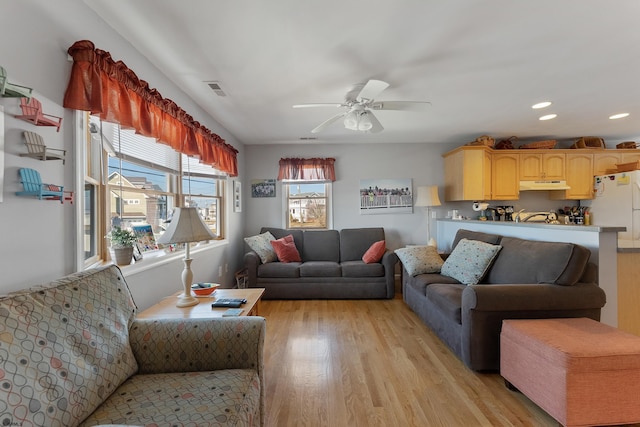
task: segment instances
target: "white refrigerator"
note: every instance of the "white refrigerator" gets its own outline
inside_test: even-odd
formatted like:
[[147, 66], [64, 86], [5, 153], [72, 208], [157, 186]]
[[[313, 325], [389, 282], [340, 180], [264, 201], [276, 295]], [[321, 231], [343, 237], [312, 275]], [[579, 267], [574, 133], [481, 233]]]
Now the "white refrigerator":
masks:
[[594, 186], [595, 196], [593, 200], [583, 202], [585, 206], [590, 206], [589, 211], [591, 215], [591, 224], [599, 226], [619, 226], [626, 227], [626, 231], [618, 232], [618, 248], [640, 248], [640, 171], [632, 171], [594, 177]]

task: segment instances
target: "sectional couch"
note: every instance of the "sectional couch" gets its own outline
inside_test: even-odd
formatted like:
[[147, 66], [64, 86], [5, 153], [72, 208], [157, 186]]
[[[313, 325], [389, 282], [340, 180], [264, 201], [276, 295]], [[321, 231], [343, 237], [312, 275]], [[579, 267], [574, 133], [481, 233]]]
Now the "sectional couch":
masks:
[[356, 299], [393, 298], [395, 294], [395, 269], [398, 259], [393, 251], [386, 249], [379, 262], [366, 264], [363, 260], [363, 256], [374, 243], [385, 240], [384, 228], [357, 228], [337, 230], [291, 230], [263, 226], [259, 234], [269, 232], [276, 240], [292, 234], [301, 261], [297, 262], [281, 262], [277, 260], [265, 263], [255, 251], [248, 247], [244, 257], [244, 263], [248, 277], [248, 287], [256, 287], [265, 288], [264, 299]]
[[[503, 319], [523, 319], [584, 317], [600, 320], [600, 312], [606, 301], [605, 292], [597, 285], [597, 267], [589, 261], [591, 251], [578, 244], [535, 241], [459, 229], [453, 242], [451, 256], [456, 252], [456, 246], [464, 240], [484, 242], [501, 247], [478, 284], [466, 285], [455, 279], [436, 272], [412, 275], [403, 267], [403, 298], [406, 303], [469, 368], [478, 371], [494, 371], [499, 369], [499, 338]], [[467, 255], [467, 262], [473, 258]]]
[[264, 426], [264, 392], [263, 351], [265, 335], [265, 319], [260, 317], [199, 319], [136, 320], [137, 309], [125, 280], [117, 266], [111, 266], [77, 273], [49, 283], [0, 297], [0, 425], [63, 427], [107, 425], [156, 426]]

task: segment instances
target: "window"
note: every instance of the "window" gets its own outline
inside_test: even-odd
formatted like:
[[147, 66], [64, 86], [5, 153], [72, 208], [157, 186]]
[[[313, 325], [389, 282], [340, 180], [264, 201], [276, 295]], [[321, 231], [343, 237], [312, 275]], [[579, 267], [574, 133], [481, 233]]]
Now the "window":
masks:
[[[152, 139], [143, 137], [129, 130], [125, 131], [114, 124], [101, 122], [85, 113], [78, 113], [84, 129], [86, 129], [83, 158], [84, 191], [79, 196], [78, 204], [83, 207], [78, 231], [81, 235], [84, 266], [110, 260], [109, 251], [104, 237], [113, 226], [128, 228], [139, 225], [150, 225], [156, 239], [163, 234], [175, 206], [196, 206], [205, 222], [219, 238], [224, 238], [223, 223], [225, 175], [209, 166], [200, 164], [197, 159], [187, 157]], [[160, 256], [165, 251], [157, 251]]]
[[283, 182], [283, 187], [285, 206], [283, 210], [286, 214], [284, 228], [297, 229], [325, 229], [332, 228], [331, 207], [331, 183], [302, 181], [294, 182]]

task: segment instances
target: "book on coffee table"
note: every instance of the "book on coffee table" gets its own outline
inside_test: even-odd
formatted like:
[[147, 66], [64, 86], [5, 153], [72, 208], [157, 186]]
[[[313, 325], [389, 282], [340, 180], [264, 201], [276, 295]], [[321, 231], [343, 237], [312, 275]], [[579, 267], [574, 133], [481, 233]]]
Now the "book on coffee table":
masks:
[[230, 308], [223, 312], [222, 317], [231, 317], [240, 316], [243, 311], [243, 309], [239, 308]]

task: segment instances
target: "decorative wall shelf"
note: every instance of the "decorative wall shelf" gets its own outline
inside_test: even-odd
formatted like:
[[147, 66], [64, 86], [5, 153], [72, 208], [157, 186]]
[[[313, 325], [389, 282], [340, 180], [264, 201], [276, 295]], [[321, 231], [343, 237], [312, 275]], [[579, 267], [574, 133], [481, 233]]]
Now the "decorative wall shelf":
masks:
[[[58, 185], [43, 183], [39, 172], [33, 169], [25, 168], [21, 168], [19, 171], [20, 179], [23, 186], [23, 191], [16, 192], [16, 196], [34, 196], [41, 200], [59, 200], [61, 204], [64, 202], [66, 196], [63, 187]], [[73, 193], [71, 193], [71, 203], [73, 200]]]
[[45, 144], [42, 136], [34, 132], [24, 131], [23, 134], [24, 138], [24, 142], [29, 152], [18, 154], [22, 157], [30, 157], [44, 161], [49, 160], [62, 160], [64, 166], [65, 160], [66, 150], [49, 148]]
[[28, 87], [23, 86], [11, 83], [8, 81], [8, 77], [5, 69], [0, 66], [0, 96], [5, 97], [17, 97], [30, 99], [32, 95], [33, 89]]
[[33, 97], [31, 98], [22, 98], [20, 106], [23, 114], [14, 116], [17, 118], [28, 122], [37, 126], [51, 126], [56, 127], [57, 131], [59, 132], [62, 121], [62, 117], [52, 115], [43, 113], [42, 109], [42, 105], [40, 101]]

